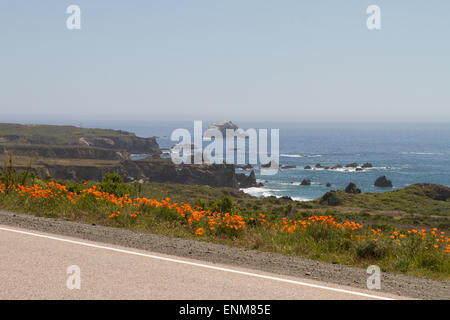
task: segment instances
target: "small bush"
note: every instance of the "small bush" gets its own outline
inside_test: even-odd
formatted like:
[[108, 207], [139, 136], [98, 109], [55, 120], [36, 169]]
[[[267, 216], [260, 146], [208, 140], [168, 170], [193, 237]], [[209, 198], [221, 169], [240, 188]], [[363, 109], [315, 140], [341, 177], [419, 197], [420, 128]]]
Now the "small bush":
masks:
[[204, 200], [200, 198], [199, 198], [195, 201], [194, 205], [203, 209], [206, 209], [206, 204]]
[[398, 257], [398, 258], [394, 260], [392, 264], [394, 269], [402, 272], [406, 272], [408, 271], [411, 264], [411, 259], [408, 257]]
[[372, 241], [364, 241], [359, 243], [358, 244], [356, 248], [356, 254], [358, 258], [367, 259], [379, 259], [386, 255], [386, 248], [376, 242]]
[[427, 252], [423, 251], [417, 255], [416, 258], [416, 262], [418, 266], [419, 267], [425, 269], [436, 271], [438, 270], [443, 262], [441, 258], [438, 254], [434, 254], [430, 252]]
[[213, 207], [213, 211], [214, 210], [221, 212], [231, 212], [234, 206], [233, 201], [230, 195], [226, 195], [220, 200], [214, 203]]
[[106, 173], [102, 181], [101, 185], [100, 185], [103, 191], [117, 196], [122, 197], [126, 194], [131, 194], [132, 190], [129, 185], [128, 185], [124, 183], [122, 177], [116, 173]]

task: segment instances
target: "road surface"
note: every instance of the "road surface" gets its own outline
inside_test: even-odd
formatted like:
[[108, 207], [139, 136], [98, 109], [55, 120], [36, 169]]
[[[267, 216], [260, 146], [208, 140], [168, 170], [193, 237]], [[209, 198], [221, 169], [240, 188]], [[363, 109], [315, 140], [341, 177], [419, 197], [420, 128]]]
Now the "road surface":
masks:
[[[396, 296], [367, 290], [363, 290], [332, 284], [279, 275], [237, 267], [216, 264], [123, 247], [80, 239], [0, 225], [0, 299], [182, 299], [269, 299], [368, 299], [401, 298]], [[77, 273], [68, 273], [69, 266], [78, 266], [80, 271], [78, 279]], [[79, 283], [81, 289], [69, 289], [67, 285], [68, 278], [76, 280], [68, 283], [73, 286]]]

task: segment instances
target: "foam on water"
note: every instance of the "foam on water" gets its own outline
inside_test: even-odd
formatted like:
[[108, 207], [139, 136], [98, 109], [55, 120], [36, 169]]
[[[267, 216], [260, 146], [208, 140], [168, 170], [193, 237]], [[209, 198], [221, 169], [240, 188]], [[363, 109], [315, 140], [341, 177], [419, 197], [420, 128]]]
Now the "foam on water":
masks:
[[250, 188], [244, 188], [239, 190], [241, 190], [245, 193], [255, 197], [265, 197], [276, 196], [276, 192], [280, 192], [284, 190], [278, 189], [274, 189], [263, 187], [252, 187]]
[[293, 158], [307, 158], [320, 157], [323, 156], [318, 154], [316, 155], [297, 154], [280, 154], [280, 157]]

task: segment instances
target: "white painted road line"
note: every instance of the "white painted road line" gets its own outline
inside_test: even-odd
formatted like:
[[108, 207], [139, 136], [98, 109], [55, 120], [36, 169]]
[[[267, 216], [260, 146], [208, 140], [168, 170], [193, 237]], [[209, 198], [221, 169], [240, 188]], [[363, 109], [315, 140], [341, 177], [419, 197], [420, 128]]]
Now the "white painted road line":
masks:
[[1, 227], [0, 230], [10, 232], [21, 234], [63, 242], [89, 247], [106, 250], [154, 259], [162, 261], [166, 261], [181, 264], [220, 271], [237, 274], [244, 275], [251, 277], [265, 279], [308, 287], [343, 293], [368, 298], [383, 300], [394, 300], [394, 299], [381, 296], [373, 295], [360, 292], [330, 287], [293, 280], [287, 279], [255, 273], [248, 272], [198, 263], [160, 256], [150, 254], [146, 254], [138, 252], [93, 244], [86, 242], [72, 240], [30, 232]]

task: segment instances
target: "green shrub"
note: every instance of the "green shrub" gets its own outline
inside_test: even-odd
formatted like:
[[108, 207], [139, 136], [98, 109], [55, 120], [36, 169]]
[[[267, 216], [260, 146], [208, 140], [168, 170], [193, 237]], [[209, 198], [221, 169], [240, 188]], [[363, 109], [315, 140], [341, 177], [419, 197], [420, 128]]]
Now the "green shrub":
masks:
[[199, 207], [203, 209], [206, 209], [206, 205], [205, 201], [202, 200], [204, 199], [199, 198], [195, 201], [194, 205]]
[[231, 212], [234, 207], [233, 201], [230, 195], [225, 195], [221, 200], [217, 201], [213, 204], [213, 210], [215, 210], [219, 212]]
[[106, 173], [104, 177], [103, 178], [101, 185], [102, 191], [112, 194], [113, 194], [119, 197], [123, 197], [126, 194], [131, 194], [133, 190], [131, 189], [129, 185], [124, 183], [122, 177], [116, 173]]
[[378, 243], [373, 241], [368, 240], [358, 243], [358, 244], [356, 248], [356, 254], [358, 258], [367, 259], [379, 259], [386, 255], [387, 249], [382, 245]]

